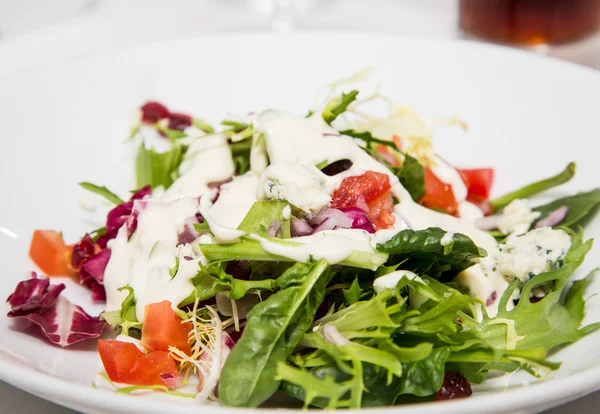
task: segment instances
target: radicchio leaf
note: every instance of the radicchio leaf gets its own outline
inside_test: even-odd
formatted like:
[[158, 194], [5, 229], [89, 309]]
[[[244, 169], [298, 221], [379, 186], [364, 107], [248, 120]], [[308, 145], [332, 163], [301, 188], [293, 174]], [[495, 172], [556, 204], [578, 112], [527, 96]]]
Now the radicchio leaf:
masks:
[[115, 238], [119, 229], [123, 224], [127, 223], [131, 235], [137, 226], [137, 222], [136, 217], [130, 219], [134, 209], [134, 200], [141, 200], [152, 193], [152, 188], [148, 185], [136, 191], [132, 196], [129, 201], [119, 205], [110, 210], [107, 216], [106, 227], [106, 232], [98, 238], [97, 243], [102, 249], [106, 248], [107, 242]]
[[65, 284], [51, 285], [48, 278], [39, 279], [34, 271], [32, 273], [32, 278], [19, 283], [15, 289], [14, 293], [9, 296], [7, 300], [11, 307], [7, 315], [11, 318], [24, 318], [38, 325], [51, 342], [64, 347], [84, 340], [100, 337], [106, 323], [97, 318], [89, 315], [80, 307], [73, 304], [59, 294], [65, 289]]

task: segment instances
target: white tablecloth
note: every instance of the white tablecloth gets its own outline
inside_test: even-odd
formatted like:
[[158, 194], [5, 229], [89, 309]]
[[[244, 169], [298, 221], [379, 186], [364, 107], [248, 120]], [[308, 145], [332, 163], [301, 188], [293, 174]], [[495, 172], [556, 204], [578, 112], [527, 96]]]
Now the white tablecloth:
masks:
[[[432, 37], [457, 38], [457, 0], [312, 0], [54, 0], [17, 0], [0, 2], [0, 77], [16, 71], [79, 54], [216, 31], [270, 29], [285, 30], [328, 29], [352, 29], [375, 32], [388, 32]], [[59, 413], [74, 412], [45, 401], [0, 382], [0, 414]], [[600, 36], [571, 45], [537, 51], [600, 69]], [[550, 414], [585, 413], [597, 412], [600, 404], [599, 392], [545, 413]], [[287, 7], [274, 10], [276, 1]]]

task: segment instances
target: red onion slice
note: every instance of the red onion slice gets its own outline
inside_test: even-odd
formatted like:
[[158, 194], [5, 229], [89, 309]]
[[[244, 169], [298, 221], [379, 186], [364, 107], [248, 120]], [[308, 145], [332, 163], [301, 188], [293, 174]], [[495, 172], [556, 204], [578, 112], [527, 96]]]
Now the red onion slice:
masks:
[[497, 229], [500, 221], [502, 217], [499, 213], [494, 215], [486, 216], [487, 217], [478, 218], [475, 222], [475, 226], [479, 229], [488, 231]]
[[551, 212], [544, 218], [538, 221], [534, 226], [534, 228], [547, 227], [553, 227], [563, 222], [565, 219], [569, 211], [569, 206], [562, 206]]
[[326, 324], [322, 326], [322, 333], [325, 340], [331, 344], [340, 346], [347, 345], [351, 344], [351, 342], [339, 332], [337, 328], [334, 325]]
[[326, 220], [333, 222], [328, 226], [333, 226], [336, 228], [351, 228], [353, 220], [340, 210], [332, 208], [322, 208], [314, 217], [307, 219], [308, 223], [314, 226], [322, 223]]
[[313, 228], [306, 220], [302, 219], [291, 219], [291, 234], [293, 237], [306, 236], [312, 234]]
[[272, 237], [277, 237], [279, 234], [282, 228], [282, 222], [278, 220], [273, 220], [270, 224], [267, 230], [267, 233]]
[[361, 209], [357, 208], [343, 208], [339, 210], [341, 211], [352, 220], [351, 228], [356, 229], [361, 229], [366, 231], [370, 233], [375, 233], [375, 229], [369, 218], [365, 212]]

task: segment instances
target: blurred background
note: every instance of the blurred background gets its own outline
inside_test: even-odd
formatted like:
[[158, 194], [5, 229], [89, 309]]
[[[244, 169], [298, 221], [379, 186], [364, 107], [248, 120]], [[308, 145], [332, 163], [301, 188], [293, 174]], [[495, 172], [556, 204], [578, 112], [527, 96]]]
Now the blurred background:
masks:
[[[26, 68], [87, 53], [217, 32], [236, 31], [267, 31], [346, 30], [376, 33], [387, 33], [434, 38], [464, 38], [507, 45], [600, 69], [600, 0], [168, 0], [0, 0], [0, 77]], [[0, 381], [0, 414], [50, 413], [74, 413], [24, 393]], [[552, 410], [546, 414], [587, 413], [599, 412], [600, 392]]]

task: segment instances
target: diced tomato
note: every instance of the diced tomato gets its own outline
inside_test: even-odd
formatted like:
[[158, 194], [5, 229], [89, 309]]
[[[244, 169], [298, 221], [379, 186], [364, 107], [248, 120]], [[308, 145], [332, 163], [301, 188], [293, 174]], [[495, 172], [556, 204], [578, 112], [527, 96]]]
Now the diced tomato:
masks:
[[162, 351], [154, 351], [147, 354], [139, 350], [135, 344], [113, 340], [98, 340], [98, 348], [101, 359], [105, 369], [110, 379], [115, 382], [136, 385], [166, 385], [160, 376], [167, 374], [178, 377], [178, 373], [175, 362], [170, 356], [168, 352]]
[[440, 180], [428, 166], [425, 170], [425, 194], [420, 201], [423, 205], [431, 209], [436, 209], [443, 210], [448, 213], [453, 215], [457, 213], [458, 205], [453, 192], [451, 185]]
[[191, 323], [182, 324], [182, 320], [173, 310], [169, 301], [162, 302], [154, 303], [146, 306], [141, 341], [143, 346], [153, 351], [168, 351], [169, 346], [175, 347], [188, 355], [192, 355], [188, 337], [192, 327]]
[[351, 176], [344, 179], [341, 183], [339, 188], [333, 194], [331, 205], [332, 208], [360, 208], [366, 213], [376, 229], [387, 228], [391, 226], [394, 222], [394, 217], [392, 213], [393, 206], [390, 181], [388, 175], [372, 171], [368, 171], [360, 176]]
[[475, 200], [486, 200], [489, 198], [494, 179], [494, 169], [490, 168], [482, 168], [478, 169], [458, 169], [459, 172], [463, 178], [468, 189], [468, 198]]
[[41, 271], [43, 273], [48, 276], [73, 276], [74, 272], [70, 265], [71, 261], [72, 246], [67, 246], [59, 232], [52, 230], [35, 230], [31, 242], [29, 253], [31, 259]]

